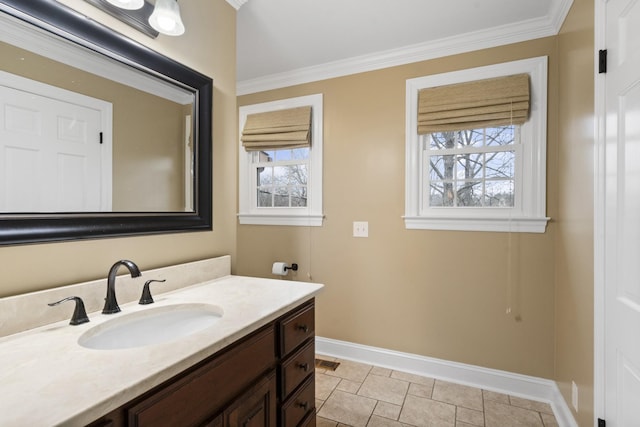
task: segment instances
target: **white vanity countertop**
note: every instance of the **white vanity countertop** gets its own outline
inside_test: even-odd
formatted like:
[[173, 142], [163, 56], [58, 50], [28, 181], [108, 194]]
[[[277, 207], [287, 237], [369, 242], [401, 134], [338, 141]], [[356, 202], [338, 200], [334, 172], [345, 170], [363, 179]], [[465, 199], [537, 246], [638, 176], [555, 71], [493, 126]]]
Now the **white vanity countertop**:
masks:
[[[312, 298], [322, 289], [323, 285], [311, 283], [235, 276], [227, 276], [163, 294], [154, 295], [155, 304], [145, 306], [131, 303], [121, 305], [122, 313], [104, 316], [99, 312], [89, 313], [90, 322], [76, 326], [69, 325], [67, 320], [0, 338], [0, 427], [31, 427], [60, 425], [77, 426], [86, 425], [172, 377], [242, 337], [260, 328], [303, 302]], [[82, 347], [77, 343], [78, 338], [88, 329], [119, 316], [151, 308], [181, 303], [208, 303], [222, 307], [224, 313], [214, 326], [175, 341], [144, 347], [116, 350], [95, 350]], [[69, 315], [74, 311], [69, 306]]]

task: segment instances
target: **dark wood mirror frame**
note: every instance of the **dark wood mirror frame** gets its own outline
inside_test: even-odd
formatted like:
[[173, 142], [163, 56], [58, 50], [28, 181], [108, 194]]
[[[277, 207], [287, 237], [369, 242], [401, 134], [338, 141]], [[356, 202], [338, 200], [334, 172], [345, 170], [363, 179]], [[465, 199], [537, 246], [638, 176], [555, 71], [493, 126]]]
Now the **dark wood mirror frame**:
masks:
[[16, 214], [10, 213], [0, 214], [0, 245], [10, 245], [137, 235], [212, 230], [212, 102], [213, 80], [208, 77], [154, 51], [104, 26], [53, 0], [0, 0], [0, 13], [6, 13], [37, 27], [42, 28], [66, 39], [112, 57], [128, 65], [137, 67], [193, 91], [195, 95], [195, 159], [194, 212], [128, 213], [90, 213]]

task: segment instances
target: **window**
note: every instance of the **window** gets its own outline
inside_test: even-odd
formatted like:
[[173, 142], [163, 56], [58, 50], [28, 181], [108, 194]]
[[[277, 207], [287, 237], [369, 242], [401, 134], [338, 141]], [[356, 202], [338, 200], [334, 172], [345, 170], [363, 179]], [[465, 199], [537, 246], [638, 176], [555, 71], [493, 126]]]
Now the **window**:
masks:
[[[546, 201], [546, 98], [547, 57], [524, 60], [407, 80], [406, 186], [405, 227], [411, 229], [533, 232], [544, 232], [549, 218], [545, 217]], [[529, 114], [519, 120], [509, 119], [512, 123], [495, 124], [492, 120], [481, 121], [476, 125], [460, 125], [461, 129], [440, 129], [440, 124], [431, 124], [425, 133], [423, 123], [418, 104], [419, 92], [427, 89], [512, 75], [527, 74], [530, 87]], [[464, 123], [466, 117], [454, 119]]]
[[[322, 204], [322, 94], [306, 96], [240, 107], [239, 112], [240, 135], [247, 134], [247, 118], [260, 116], [275, 123], [274, 128], [279, 132], [287, 128], [298, 136], [278, 138], [286, 141], [279, 145], [269, 136], [259, 138], [270, 142], [264, 142], [264, 147], [244, 147], [241, 139], [239, 156], [240, 212], [238, 216], [241, 224], [321, 226], [323, 219]], [[300, 141], [294, 141], [303, 131], [289, 124], [283, 124], [282, 114], [290, 111], [307, 114], [310, 106], [310, 128]], [[244, 145], [254, 144], [258, 143], [244, 141]]]
[[519, 126], [506, 126], [458, 131], [437, 132], [421, 136], [423, 144], [423, 168], [426, 181], [423, 186], [426, 193], [423, 197], [425, 208], [452, 207], [500, 207], [513, 208], [515, 199], [514, 195], [515, 185], [515, 160], [520, 157]]

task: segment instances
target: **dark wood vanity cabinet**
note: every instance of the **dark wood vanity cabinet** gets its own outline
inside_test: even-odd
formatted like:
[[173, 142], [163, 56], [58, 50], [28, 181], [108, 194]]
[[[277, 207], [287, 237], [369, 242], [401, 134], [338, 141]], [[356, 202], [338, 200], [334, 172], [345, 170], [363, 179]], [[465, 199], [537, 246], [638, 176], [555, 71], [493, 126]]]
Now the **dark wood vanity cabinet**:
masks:
[[150, 391], [90, 424], [89, 427], [150, 427], [169, 426], [244, 427], [280, 427], [315, 426], [314, 339], [314, 300], [312, 299], [276, 320], [236, 342]]

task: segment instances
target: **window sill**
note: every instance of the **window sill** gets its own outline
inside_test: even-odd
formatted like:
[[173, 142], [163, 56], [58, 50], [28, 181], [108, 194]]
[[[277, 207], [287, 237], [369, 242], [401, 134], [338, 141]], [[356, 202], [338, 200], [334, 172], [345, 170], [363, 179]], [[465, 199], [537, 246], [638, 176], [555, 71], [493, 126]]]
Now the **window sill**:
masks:
[[273, 225], [296, 226], [322, 226], [324, 217], [322, 214], [297, 215], [291, 214], [238, 214], [239, 222], [242, 225]]
[[426, 217], [404, 216], [405, 226], [406, 229], [444, 230], [459, 231], [474, 231], [507, 232], [544, 233], [548, 222], [551, 219], [547, 217], [533, 218], [526, 217], [518, 218], [500, 218], [478, 217], [450, 218], [452, 217]]

